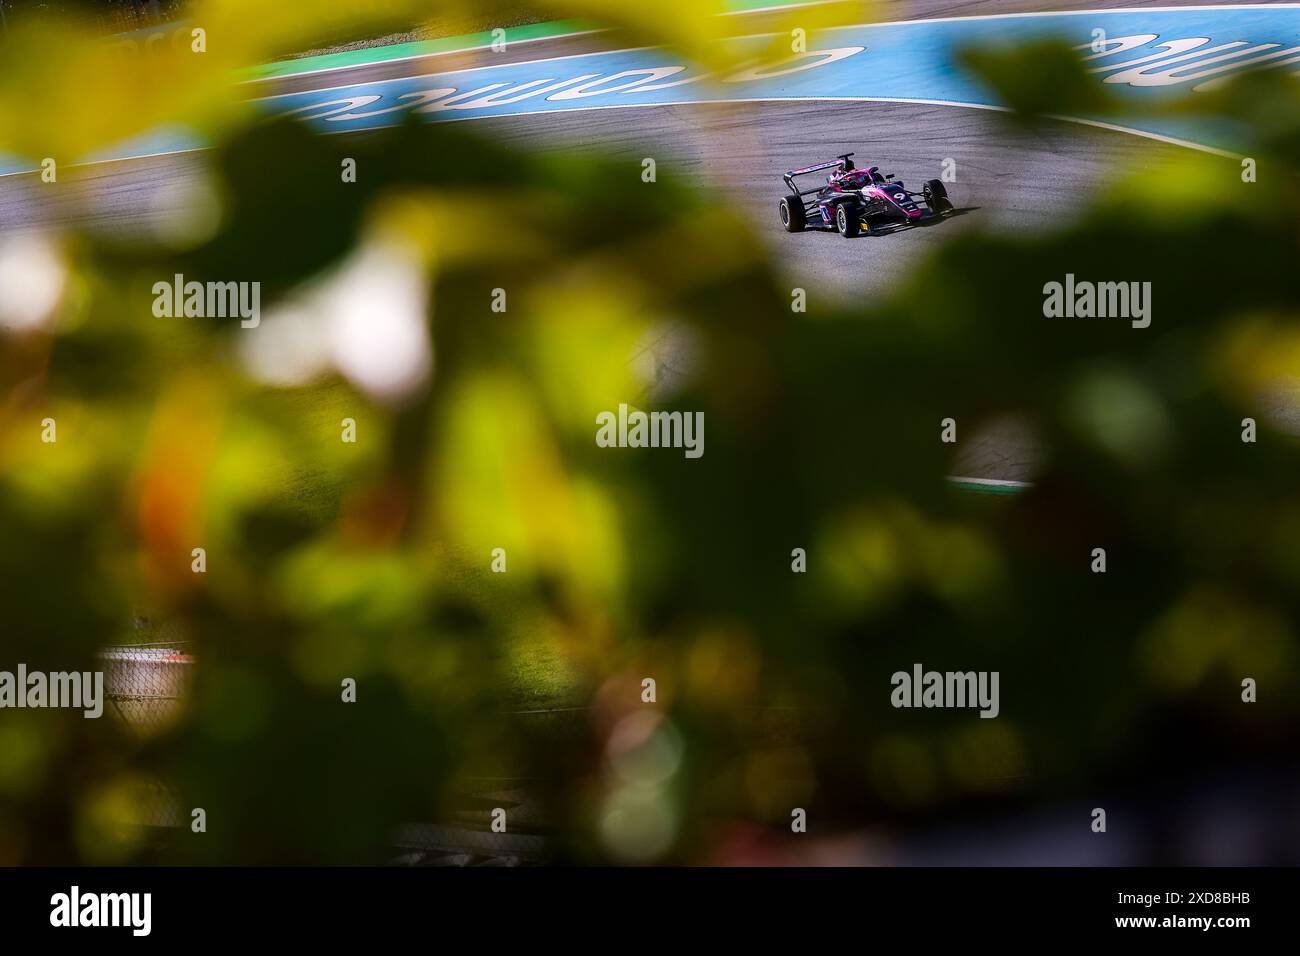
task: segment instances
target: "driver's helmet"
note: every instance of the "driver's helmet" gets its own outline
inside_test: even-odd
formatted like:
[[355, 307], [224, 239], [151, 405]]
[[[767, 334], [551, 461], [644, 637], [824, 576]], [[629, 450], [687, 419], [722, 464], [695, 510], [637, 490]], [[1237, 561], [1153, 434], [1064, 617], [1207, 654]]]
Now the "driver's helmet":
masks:
[[829, 181], [842, 188], [859, 189], [871, 184], [870, 174], [860, 170], [851, 170], [838, 173], [831, 177]]

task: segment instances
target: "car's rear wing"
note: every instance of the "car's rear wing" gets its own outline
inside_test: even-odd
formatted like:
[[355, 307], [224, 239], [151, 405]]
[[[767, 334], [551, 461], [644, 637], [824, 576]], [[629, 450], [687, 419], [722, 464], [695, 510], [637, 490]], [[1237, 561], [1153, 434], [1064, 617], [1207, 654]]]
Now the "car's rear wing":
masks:
[[808, 190], [799, 190], [794, 181], [795, 177], [814, 173], [829, 169], [841, 167], [854, 153], [846, 153], [834, 160], [788, 171], [782, 176], [783, 180], [793, 193], [802, 196], [811, 194], [820, 190], [821, 185]]

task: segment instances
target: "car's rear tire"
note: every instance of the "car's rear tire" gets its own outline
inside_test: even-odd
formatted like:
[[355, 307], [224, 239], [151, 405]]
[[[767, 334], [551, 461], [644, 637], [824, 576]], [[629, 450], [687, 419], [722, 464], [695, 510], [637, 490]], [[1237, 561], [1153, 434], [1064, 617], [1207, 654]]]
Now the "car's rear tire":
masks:
[[855, 204], [844, 202], [838, 205], [836, 209], [836, 227], [843, 238], [852, 238], [859, 235], [862, 225], [861, 210]]
[[803, 231], [806, 226], [806, 218], [804, 205], [800, 196], [788, 195], [781, 200], [779, 210], [781, 221], [786, 231], [793, 233]]
[[925, 182], [923, 189], [923, 198], [933, 214], [940, 214], [952, 211], [954, 207], [949, 198], [944, 183], [938, 179]]

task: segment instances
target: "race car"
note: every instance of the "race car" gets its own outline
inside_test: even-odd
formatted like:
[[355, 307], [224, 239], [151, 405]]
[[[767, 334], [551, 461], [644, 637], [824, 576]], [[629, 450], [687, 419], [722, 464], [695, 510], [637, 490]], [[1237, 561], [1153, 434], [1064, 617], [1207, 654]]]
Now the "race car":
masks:
[[[884, 176], [876, 165], [863, 170], [855, 168], [851, 152], [838, 156], [835, 160], [785, 172], [782, 178], [791, 192], [780, 201], [779, 211], [782, 224], [787, 232], [799, 232], [807, 228], [835, 229], [846, 238], [856, 237], [865, 228], [870, 235], [873, 221], [888, 221], [903, 224], [951, 213], [953, 207], [943, 183], [936, 179], [925, 182], [919, 199], [891, 174]], [[835, 169], [823, 185], [800, 191], [794, 178], [828, 170]]]

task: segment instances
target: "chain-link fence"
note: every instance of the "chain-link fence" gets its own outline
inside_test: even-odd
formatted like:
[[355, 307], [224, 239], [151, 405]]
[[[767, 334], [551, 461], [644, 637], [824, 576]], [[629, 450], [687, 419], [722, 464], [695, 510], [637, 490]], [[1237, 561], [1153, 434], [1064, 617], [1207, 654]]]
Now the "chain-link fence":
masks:
[[[500, 802], [507, 805], [484, 812], [457, 814], [466, 817], [481, 817], [482, 821], [458, 820], [450, 824], [406, 824], [399, 828], [392, 841], [399, 852], [394, 862], [410, 866], [508, 866], [533, 865], [544, 862], [550, 857], [547, 835], [528, 823], [524, 808], [508, 796]], [[494, 818], [499, 821], [497, 830], [491, 825]]]
[[182, 700], [192, 679], [194, 663], [187, 642], [170, 642], [161, 644], [122, 645], [107, 648], [100, 653], [108, 708], [135, 729], [148, 730], [164, 726], [179, 714]]
[[[160, 643], [112, 646], [101, 651], [98, 658], [104, 674], [105, 708], [134, 732], [146, 734], [163, 728], [178, 716], [193, 675], [194, 661], [188, 642]], [[142, 783], [134, 801], [133, 822], [150, 827], [176, 827], [184, 825], [178, 794], [162, 780], [150, 779]]]
[[[532, 866], [553, 859], [558, 851], [551, 838], [556, 823], [552, 800], [554, 784], [569, 774], [584, 772], [584, 763], [601, 750], [603, 733], [594, 708], [571, 706], [514, 711], [503, 715], [519, 759], [500, 767], [501, 776], [464, 778], [435, 821], [403, 824], [391, 838], [394, 864], [413, 866]], [[194, 678], [196, 659], [189, 641], [110, 646], [98, 655], [105, 675], [106, 708], [138, 734], [156, 733], [178, 717]], [[806, 739], [819, 725], [814, 713], [802, 708], [754, 707], [732, 728], [754, 745], [780, 749]], [[135, 822], [150, 827], [187, 826], [180, 797], [161, 781], [150, 780], [138, 796]]]
[[555, 851], [550, 836], [555, 821], [545, 800], [552, 775], [562, 772], [562, 754], [580, 750], [594, 733], [592, 707], [557, 707], [510, 712], [505, 715], [510, 735], [529, 758], [515, 770], [520, 776], [472, 778], [453, 798], [452, 807], [438, 824], [408, 824], [401, 827], [392, 840], [399, 853], [394, 861], [402, 866], [523, 866], [540, 864], [552, 859]]
[[[581, 769], [567, 764], [576, 758], [589, 758], [601, 735], [591, 707], [556, 707], [514, 711], [505, 715], [510, 736], [519, 744], [518, 752], [527, 756], [520, 765], [501, 768], [511, 776], [472, 778], [451, 800], [438, 822], [404, 824], [392, 838], [395, 864], [418, 866], [516, 866], [543, 863], [556, 852], [549, 839], [554, 823], [547, 798], [556, 777]], [[188, 641], [112, 646], [99, 654], [105, 677], [106, 707], [138, 733], [154, 733], [178, 717], [194, 676], [196, 661]], [[746, 735], [769, 747], [785, 746], [807, 735], [807, 712], [790, 708], [757, 708], [744, 723]], [[141, 793], [138, 822], [155, 827], [185, 826], [178, 797], [163, 784], [151, 782], [147, 793]]]

